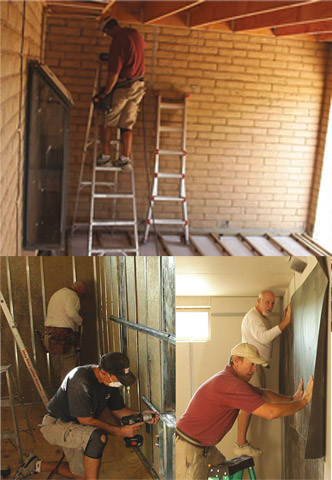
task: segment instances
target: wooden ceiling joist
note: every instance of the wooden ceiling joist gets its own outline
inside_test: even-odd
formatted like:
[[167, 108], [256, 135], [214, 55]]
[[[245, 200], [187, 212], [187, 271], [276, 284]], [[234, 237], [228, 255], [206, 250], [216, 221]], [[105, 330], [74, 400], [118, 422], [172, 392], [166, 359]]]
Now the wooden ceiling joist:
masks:
[[283, 27], [278, 27], [273, 30], [274, 35], [279, 36], [290, 36], [308, 34], [319, 34], [328, 33], [332, 31], [332, 20], [327, 20], [329, 21], [324, 21], [294, 25]]
[[203, 3], [205, 0], [187, 1], [162, 1], [158, 1], [143, 2], [143, 23], [148, 24], [152, 24], [163, 19], [167, 17], [176, 15], [184, 11]]
[[228, 21], [245, 17], [254, 17], [260, 13], [273, 12], [292, 7], [295, 5], [302, 5], [311, 0], [293, 1], [284, 1], [249, 1], [245, 2], [235, 1], [206, 1], [201, 5], [193, 10], [190, 16], [189, 27], [203, 27], [223, 21]]
[[325, 1], [319, 1], [311, 2], [305, 5], [295, 7], [291, 7], [286, 10], [282, 10], [275, 12], [264, 13], [254, 16], [237, 19], [232, 22], [232, 29], [234, 32], [255, 30], [263, 28], [275, 28], [285, 26], [297, 25], [332, 19], [332, 4], [331, 0]]
[[332, 0], [249, 0], [245, 1], [237, 0], [181, 0], [166, 1], [156, 0], [91, 0], [87, 1], [73, 0], [45, 0], [47, 14], [52, 16], [92, 18], [98, 19], [109, 14], [122, 23], [143, 24], [230, 32], [280, 36], [289, 36], [304, 35], [309, 39], [326, 42], [332, 41]]

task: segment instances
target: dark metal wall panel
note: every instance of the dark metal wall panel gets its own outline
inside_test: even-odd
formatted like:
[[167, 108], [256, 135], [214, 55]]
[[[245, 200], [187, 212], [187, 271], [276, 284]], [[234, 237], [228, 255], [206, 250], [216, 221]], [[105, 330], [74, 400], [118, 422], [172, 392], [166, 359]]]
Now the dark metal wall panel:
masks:
[[[310, 375], [314, 375], [317, 362], [321, 362], [319, 368], [322, 372], [323, 377], [326, 381], [327, 369], [327, 358], [320, 358], [317, 354], [318, 336], [321, 323], [322, 307], [328, 280], [319, 263], [303, 284], [294, 294], [292, 298], [292, 322], [281, 338], [280, 393], [292, 394], [296, 391], [298, 383], [302, 377], [306, 386]], [[317, 422], [322, 415], [324, 425], [326, 412], [323, 408], [313, 408], [313, 403], [284, 420], [284, 448], [286, 475], [287, 479], [299, 478], [314, 479], [324, 478], [321, 475], [325, 459], [305, 460], [305, 452], [307, 445], [307, 441], [310, 437], [309, 426], [312, 421]], [[321, 382], [315, 382], [314, 386], [313, 399], [323, 387]], [[315, 433], [325, 441], [325, 431], [322, 429]], [[310, 442], [320, 441], [318, 436], [315, 440], [311, 438]], [[287, 358], [287, 362], [282, 361]]]

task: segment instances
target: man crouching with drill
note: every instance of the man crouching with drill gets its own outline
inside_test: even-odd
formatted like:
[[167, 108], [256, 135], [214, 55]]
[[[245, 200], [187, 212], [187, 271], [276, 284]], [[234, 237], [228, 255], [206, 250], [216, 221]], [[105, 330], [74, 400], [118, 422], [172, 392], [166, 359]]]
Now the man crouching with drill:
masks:
[[[67, 374], [60, 387], [48, 405], [49, 412], [43, 419], [41, 430], [44, 437], [50, 444], [62, 447], [68, 462], [61, 463], [44, 461], [32, 453], [28, 454], [23, 465], [17, 470], [14, 479], [23, 479], [32, 474], [42, 471], [53, 471], [68, 478], [95, 480], [99, 478], [99, 473], [103, 451], [107, 442], [107, 436], [112, 435], [124, 437], [134, 437], [139, 431], [144, 422], [134, 423], [124, 421], [122, 426], [114, 426], [99, 419], [103, 410], [107, 406], [115, 417], [120, 420], [124, 417], [139, 413], [126, 407], [119, 390], [122, 385], [131, 386], [136, 379], [129, 369], [129, 360], [123, 353], [115, 352], [104, 355], [101, 359], [99, 365], [88, 365], [76, 367]], [[145, 410], [142, 417], [147, 423], [154, 424], [158, 422], [160, 416], [151, 410]]]

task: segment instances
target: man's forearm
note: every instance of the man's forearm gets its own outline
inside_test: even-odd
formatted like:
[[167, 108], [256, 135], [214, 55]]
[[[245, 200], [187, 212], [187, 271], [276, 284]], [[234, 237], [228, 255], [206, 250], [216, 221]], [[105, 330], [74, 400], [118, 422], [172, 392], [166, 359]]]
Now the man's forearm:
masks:
[[118, 74], [113, 72], [108, 72], [105, 89], [104, 88], [104, 93], [107, 94], [111, 92], [116, 83], [118, 79]]
[[277, 418], [281, 418], [292, 414], [300, 410], [306, 406], [308, 402], [303, 398], [302, 399], [285, 403], [278, 402], [274, 403], [269, 403], [267, 402], [252, 412], [255, 415], [271, 420]]
[[263, 392], [263, 398], [269, 402], [271, 403], [276, 402], [283, 403], [287, 403], [292, 401], [292, 397], [280, 394], [281, 393], [274, 392], [270, 390], [266, 389], [261, 389]]

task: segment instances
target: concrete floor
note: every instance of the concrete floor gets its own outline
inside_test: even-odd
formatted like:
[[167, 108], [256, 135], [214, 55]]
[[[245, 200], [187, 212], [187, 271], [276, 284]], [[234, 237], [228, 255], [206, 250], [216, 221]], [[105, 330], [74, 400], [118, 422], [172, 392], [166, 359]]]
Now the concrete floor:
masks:
[[[133, 450], [125, 447], [123, 439], [119, 437], [110, 437], [104, 451], [100, 475], [100, 479], [116, 480], [115, 479], [149, 480], [151, 477], [149, 473]], [[42, 404], [38, 405], [32, 405], [25, 407], [32, 429], [34, 437], [34, 442], [26, 425], [22, 407], [17, 407], [17, 417], [19, 426], [23, 458], [28, 452], [32, 451], [42, 459], [50, 461], [59, 460], [62, 454], [62, 448], [50, 445], [46, 442], [39, 430], [38, 424], [40, 424], [45, 413], [45, 407]], [[1, 451], [1, 469], [3, 469], [8, 465], [11, 469], [11, 475], [7, 478], [12, 478], [20, 464], [16, 447], [8, 440], [2, 440]], [[9, 408], [1, 408], [1, 432], [13, 430], [11, 413]], [[30, 478], [37, 479], [47, 479], [49, 472], [43, 472], [34, 475]], [[65, 478], [58, 475], [52, 478]]]

